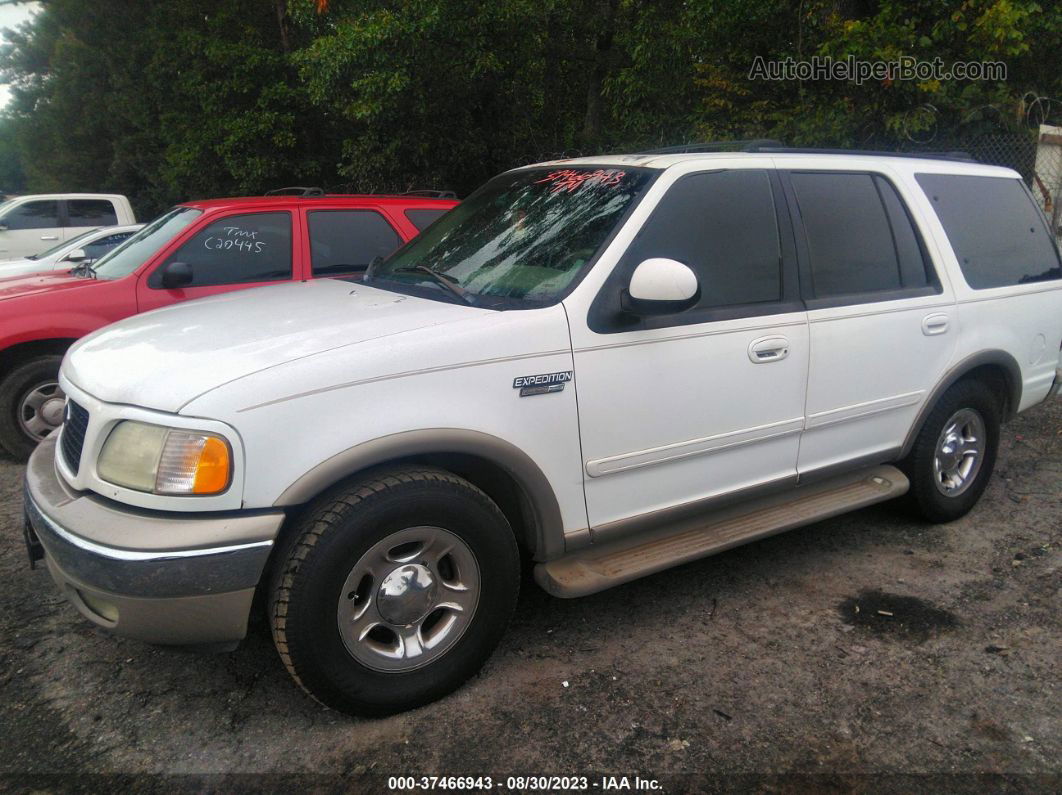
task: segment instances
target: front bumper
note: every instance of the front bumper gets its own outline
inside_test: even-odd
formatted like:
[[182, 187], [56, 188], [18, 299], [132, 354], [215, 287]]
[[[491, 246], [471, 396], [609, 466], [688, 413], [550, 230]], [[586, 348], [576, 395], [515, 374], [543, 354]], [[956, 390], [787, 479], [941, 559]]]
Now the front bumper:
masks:
[[284, 517], [283, 512], [247, 512], [220, 514], [152, 512], [118, 505], [89, 493], [71, 491], [57, 475], [55, 467], [56, 442], [50, 438], [37, 447], [27, 466], [25, 488], [27, 540], [32, 556], [38, 542], [51, 575], [70, 602], [90, 621], [115, 633], [153, 643], [174, 644], [226, 644], [244, 638], [251, 602]]

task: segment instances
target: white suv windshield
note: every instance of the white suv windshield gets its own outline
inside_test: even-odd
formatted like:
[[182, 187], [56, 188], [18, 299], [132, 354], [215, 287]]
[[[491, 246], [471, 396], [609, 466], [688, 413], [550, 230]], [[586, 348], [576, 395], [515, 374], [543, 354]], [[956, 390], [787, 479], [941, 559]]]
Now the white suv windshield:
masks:
[[203, 211], [187, 207], [176, 207], [153, 221], [100, 259], [92, 266], [97, 278], [111, 280], [122, 278], [135, 270], [199, 217]]
[[489, 308], [526, 308], [554, 303], [567, 293], [645, 190], [655, 172], [646, 169], [587, 167], [554, 168], [516, 171], [497, 177], [386, 260], [371, 268], [364, 279], [371, 285]]

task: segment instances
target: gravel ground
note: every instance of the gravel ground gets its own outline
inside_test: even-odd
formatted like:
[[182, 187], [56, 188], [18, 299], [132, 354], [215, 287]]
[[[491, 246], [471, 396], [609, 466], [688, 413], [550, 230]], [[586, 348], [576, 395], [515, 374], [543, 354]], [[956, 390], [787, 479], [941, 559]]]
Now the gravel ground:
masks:
[[60, 598], [45, 570], [29, 571], [21, 538], [21, 466], [0, 457], [0, 787], [92, 790], [120, 783], [136, 789], [339, 789], [386, 792], [388, 775], [489, 775], [504, 785], [507, 775], [561, 774], [587, 776], [589, 790], [607, 790], [605, 774], [657, 780], [665, 791], [757, 789], [763, 791], [1062, 790], [1062, 399], [1024, 414], [1005, 428], [996, 476], [974, 513], [946, 527], [920, 524], [889, 504], [830, 520], [581, 600], [556, 601], [526, 581], [514, 625], [482, 673], [454, 695], [420, 710], [384, 720], [356, 720], [320, 708], [287, 680], [261, 619], [236, 652], [205, 656], [143, 645], [97, 632]]

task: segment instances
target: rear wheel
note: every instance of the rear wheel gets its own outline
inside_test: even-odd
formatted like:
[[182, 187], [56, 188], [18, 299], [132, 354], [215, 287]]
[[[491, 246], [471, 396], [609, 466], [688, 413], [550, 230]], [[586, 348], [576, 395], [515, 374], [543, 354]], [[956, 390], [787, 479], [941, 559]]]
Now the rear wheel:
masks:
[[959, 382], [947, 390], [926, 420], [909, 455], [901, 464], [911, 481], [910, 497], [918, 512], [925, 518], [935, 522], [947, 522], [961, 517], [971, 510], [985, 490], [993, 470], [998, 447], [1000, 423], [1000, 402], [990, 388], [980, 381], [970, 380]]
[[428, 468], [405, 468], [384, 472], [326, 495], [308, 512], [280, 551], [270, 590], [269, 611], [275, 644], [289, 672], [310, 695], [329, 707], [356, 714], [383, 715], [419, 706], [451, 692], [482, 666], [500, 639], [515, 608], [520, 579], [519, 555], [511, 528], [498, 507], [476, 486], [446, 471]]
[[18, 460], [25, 460], [40, 441], [62, 424], [65, 401], [65, 397], [59, 386], [58, 375], [62, 357], [55, 355], [46, 355], [33, 358], [17, 366], [0, 381], [0, 445]]

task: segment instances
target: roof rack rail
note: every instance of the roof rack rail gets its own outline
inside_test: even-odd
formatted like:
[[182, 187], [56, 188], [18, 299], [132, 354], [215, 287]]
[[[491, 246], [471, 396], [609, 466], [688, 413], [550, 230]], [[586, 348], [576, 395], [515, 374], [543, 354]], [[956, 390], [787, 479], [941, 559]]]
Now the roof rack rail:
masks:
[[648, 155], [678, 154], [723, 151], [757, 151], [758, 147], [768, 146], [773, 147], [783, 147], [782, 143], [773, 139], [746, 139], [742, 140], [726, 140], [703, 142], [698, 142], [636, 152], [635, 154]]
[[969, 153], [962, 151], [930, 152], [910, 152], [832, 148], [788, 147], [774, 139], [751, 139], [747, 140], [715, 141], [687, 144], [637, 152], [641, 155], [658, 155], [736, 151], [749, 153], [772, 154], [831, 154], [861, 156], [873, 156], [977, 162]]
[[431, 198], [444, 199], [457, 199], [457, 194], [451, 190], [438, 190], [423, 189], [419, 190], [410, 190], [399, 195], [406, 196]]
[[773, 153], [784, 154], [792, 153], [797, 154], [836, 154], [843, 155], [893, 157], [925, 159], [935, 159], [956, 161], [977, 162], [969, 153], [962, 151], [934, 152], [908, 152], [852, 149], [798, 147], [789, 147], [759, 143], [754, 147], [745, 149], [744, 151], [769, 154]]
[[263, 195], [270, 196], [277, 196], [281, 195], [307, 197], [318, 197], [325, 196], [325, 190], [319, 187], [288, 186], [268, 191]]

